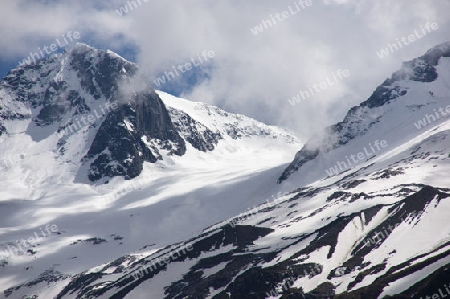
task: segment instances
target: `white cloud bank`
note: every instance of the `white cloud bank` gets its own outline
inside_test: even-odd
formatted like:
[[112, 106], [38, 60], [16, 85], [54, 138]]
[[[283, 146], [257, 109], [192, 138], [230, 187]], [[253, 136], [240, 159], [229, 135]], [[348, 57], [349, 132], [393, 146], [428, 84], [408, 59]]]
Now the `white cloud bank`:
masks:
[[[123, 16], [119, 15], [116, 10], [129, 4], [125, 0], [101, 1], [20, 1], [5, 1], [0, 12], [0, 51], [4, 59], [22, 59], [35, 50], [71, 30], [80, 32], [82, 41], [105, 45], [115, 48], [125, 48], [132, 44], [138, 47], [137, 63], [155, 79], [162, 72], [172, 70], [172, 66], [186, 62], [205, 50], [213, 50], [215, 54], [209, 80], [202, 82], [183, 96], [194, 100], [209, 102], [230, 110], [248, 115], [272, 124], [285, 125], [303, 137], [341, 119], [350, 106], [358, 104], [367, 98], [378, 84], [400, 67], [401, 62], [422, 55], [428, 48], [449, 40], [450, 24], [450, 4], [448, 0], [330, 0], [316, 1], [310, 6], [256, 35], [251, 32], [251, 28], [294, 5], [294, 1], [246, 1], [230, 0], [218, 1], [196, 0], [187, 1], [177, 0], [172, 1], [140, 0], [141, 4]], [[427, 22], [439, 23], [439, 29], [382, 59], [375, 53], [399, 37], [403, 37]], [[339, 69], [348, 69], [352, 75], [292, 107], [288, 100], [310, 85], [319, 83]]]

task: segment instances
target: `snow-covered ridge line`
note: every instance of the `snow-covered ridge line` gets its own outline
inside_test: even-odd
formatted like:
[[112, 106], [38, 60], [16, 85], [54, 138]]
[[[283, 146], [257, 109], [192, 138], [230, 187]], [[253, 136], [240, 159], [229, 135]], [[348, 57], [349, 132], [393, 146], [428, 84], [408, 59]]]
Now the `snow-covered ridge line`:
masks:
[[[450, 42], [432, 48], [420, 57], [404, 63], [401, 69], [394, 73], [379, 86], [375, 90], [369, 98], [358, 106], [352, 107], [342, 121], [326, 129], [322, 136], [317, 136], [306, 142], [302, 149], [298, 151], [294, 159], [281, 175], [278, 181], [280, 183], [285, 181], [293, 175], [297, 178], [302, 176], [303, 171], [310, 172], [309, 168], [322, 169], [324, 171], [317, 171], [305, 184], [324, 178], [325, 169], [329, 169], [339, 161], [345, 161], [345, 156], [350, 151], [345, 149], [351, 146], [363, 148], [365, 144], [377, 139], [384, 139], [391, 147], [395, 147], [410, 138], [418, 135], [417, 128], [417, 120], [424, 121], [424, 116], [434, 114], [430, 119], [436, 120], [435, 126], [445, 120], [436, 113], [448, 105], [450, 88], [448, 84], [450, 77]], [[330, 165], [324, 169], [323, 165]]]

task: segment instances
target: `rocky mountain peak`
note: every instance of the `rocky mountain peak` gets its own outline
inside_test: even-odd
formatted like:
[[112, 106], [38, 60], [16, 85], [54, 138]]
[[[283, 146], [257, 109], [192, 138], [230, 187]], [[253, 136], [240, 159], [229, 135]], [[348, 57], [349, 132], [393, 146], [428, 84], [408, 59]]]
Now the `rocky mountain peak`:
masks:
[[[88, 179], [93, 181], [116, 176], [131, 178], [139, 175], [144, 161], [153, 162], [162, 158], [159, 150], [167, 150], [170, 154], [183, 155], [185, 151], [185, 143], [176, 130], [163, 103], [146, 78], [135, 64], [128, 61], [111, 51], [99, 50], [79, 42], [73, 48], [62, 54], [53, 55], [34, 64], [20, 66], [10, 72], [0, 83], [0, 89], [5, 96], [0, 103], [2, 119], [11, 121], [23, 119], [30, 119], [27, 130], [34, 140], [40, 140], [54, 134], [58, 136], [57, 147], [62, 156], [74, 142], [82, 142], [82, 162], [88, 165]], [[43, 137], [42, 128], [47, 128]]]

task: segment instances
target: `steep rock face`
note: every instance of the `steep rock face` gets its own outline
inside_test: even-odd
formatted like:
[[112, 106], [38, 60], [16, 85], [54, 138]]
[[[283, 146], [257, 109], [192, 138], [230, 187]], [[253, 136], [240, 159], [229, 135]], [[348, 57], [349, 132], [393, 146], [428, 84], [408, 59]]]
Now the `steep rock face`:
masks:
[[408, 81], [427, 83], [435, 81], [438, 76], [436, 68], [440, 58], [445, 57], [450, 57], [450, 42], [432, 48], [427, 53], [420, 57], [404, 63], [401, 69], [392, 74], [391, 78], [387, 79], [379, 86], [375, 90], [369, 98], [358, 106], [352, 107], [348, 112], [343, 121], [331, 126], [326, 129], [323, 137], [315, 137], [308, 141], [296, 155], [294, 159], [281, 175], [277, 181], [280, 183], [285, 180], [307, 162], [316, 158], [320, 152], [326, 153], [341, 146], [346, 144], [351, 140], [366, 134], [370, 131], [371, 127], [380, 122], [384, 111], [383, 106], [400, 97], [405, 96], [408, 92]]
[[186, 141], [190, 143], [196, 149], [204, 152], [213, 150], [217, 144], [219, 140], [223, 138], [218, 131], [214, 132], [210, 129], [201, 123], [197, 121], [183, 111], [172, 108], [169, 108], [170, 113], [172, 120], [178, 131]]
[[153, 93], [135, 95], [134, 102], [120, 105], [118, 110], [110, 112], [100, 127], [85, 158], [86, 161], [93, 160], [90, 166], [89, 180], [94, 181], [106, 176], [124, 176], [128, 178], [133, 178], [139, 175], [142, 170], [144, 161], [153, 163], [162, 158], [159, 150], [165, 150], [170, 154], [183, 155], [186, 150], [184, 140], [179, 136], [172, 123], [167, 110], [157, 94]]

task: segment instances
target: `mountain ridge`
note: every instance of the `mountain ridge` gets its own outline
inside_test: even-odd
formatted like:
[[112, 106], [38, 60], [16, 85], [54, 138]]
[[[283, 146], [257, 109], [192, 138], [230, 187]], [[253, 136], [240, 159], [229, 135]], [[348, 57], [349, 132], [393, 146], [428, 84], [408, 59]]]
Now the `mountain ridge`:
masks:
[[[379, 86], [375, 90], [370, 97], [359, 105], [352, 107], [342, 121], [327, 128], [322, 136], [307, 141], [304, 146], [296, 155], [294, 159], [291, 163], [281, 175], [277, 181], [281, 183], [286, 180], [304, 164], [316, 158], [322, 152], [325, 154], [341, 146], [346, 144], [352, 139], [360, 135], [365, 135], [373, 125], [379, 122], [382, 116], [376, 109], [394, 100], [407, 94], [409, 89], [397, 84], [402, 81], [412, 81], [428, 83], [436, 80], [438, 76], [435, 68], [438, 64], [440, 58], [450, 57], [450, 41], [429, 49], [423, 56], [403, 63], [401, 69], [395, 72]], [[361, 123], [360, 128], [356, 128], [355, 124]], [[364, 117], [367, 123], [364, 123]]]

